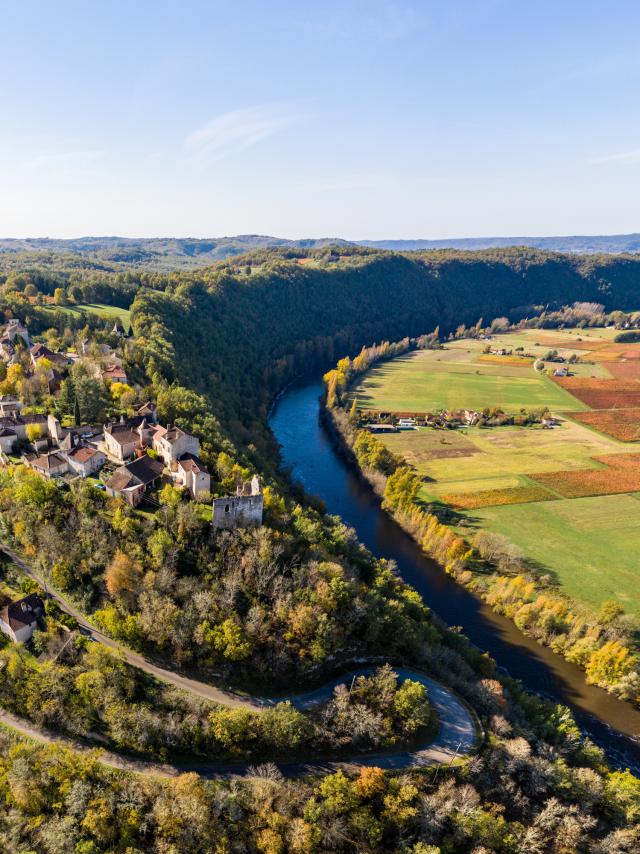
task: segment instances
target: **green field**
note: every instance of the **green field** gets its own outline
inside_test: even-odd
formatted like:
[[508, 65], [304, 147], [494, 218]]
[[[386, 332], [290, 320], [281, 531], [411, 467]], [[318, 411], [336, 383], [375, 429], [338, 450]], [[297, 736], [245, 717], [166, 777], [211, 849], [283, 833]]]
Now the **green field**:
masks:
[[472, 511], [480, 526], [504, 535], [522, 549], [528, 557], [537, 564], [540, 572], [548, 572], [559, 581], [564, 591], [577, 600], [598, 607], [604, 600], [614, 599], [620, 602], [630, 614], [640, 618], [640, 563], [637, 558], [640, 548], [640, 498], [635, 494], [603, 496], [485, 508]]
[[[468, 497], [480, 493], [483, 506], [465, 511], [469, 524], [499, 533], [520, 547], [540, 572], [550, 574], [573, 599], [593, 607], [610, 598], [622, 602], [629, 613], [640, 617], [640, 597], [633, 594], [640, 582], [640, 564], [637, 559], [640, 542], [640, 499], [634, 494], [561, 499], [550, 486], [546, 494], [551, 500], [498, 506], [498, 491], [536, 485], [528, 476], [548, 472], [598, 468], [601, 464], [594, 459], [602, 455], [640, 453], [640, 444], [624, 443], [571, 420], [570, 412], [589, 409], [548, 377], [533, 370], [532, 360], [483, 353], [487, 342], [476, 340], [459, 340], [447, 344], [444, 350], [414, 352], [373, 367], [352, 392], [360, 408], [386, 411], [423, 412], [499, 406], [509, 411], [547, 406], [560, 422], [555, 428], [505, 426], [492, 428], [471, 427], [447, 430], [425, 427], [380, 437], [392, 451], [407, 460], [424, 479], [419, 496], [426, 503], [459, 499], [458, 507], [468, 506]], [[584, 362], [571, 371], [583, 376], [610, 377], [605, 362], [597, 363], [598, 348], [611, 341], [615, 330], [526, 330], [492, 338], [491, 349], [523, 347], [526, 354], [543, 355], [551, 348], [566, 356], [576, 353]]]
[[503, 366], [460, 360], [468, 353], [454, 350], [450, 351], [417, 351], [374, 367], [354, 390], [359, 406], [366, 409], [400, 411], [429, 411], [445, 409], [481, 409], [488, 406], [499, 406], [508, 411], [517, 411], [523, 408], [547, 407], [558, 410], [585, 410], [585, 406], [547, 378], [534, 371], [529, 364], [522, 367]]
[[[434, 495], [452, 491], [450, 482], [470, 481], [470, 488], [486, 489], [492, 487], [486, 483], [492, 478], [564, 470], [591, 468], [599, 466], [591, 458], [607, 454], [624, 453], [640, 449], [614, 440], [566, 418], [554, 430], [545, 430], [539, 427], [504, 427], [489, 429], [475, 427], [456, 430], [437, 430], [426, 428], [385, 435], [382, 439], [392, 451], [404, 457], [422, 474], [426, 475], [436, 483], [428, 483], [425, 489]], [[477, 479], [482, 479], [482, 485], [473, 483]]]
[[130, 310], [114, 306], [103, 304], [78, 304], [80, 305], [56, 306], [50, 305], [43, 308], [48, 311], [63, 311], [70, 314], [77, 315], [90, 313], [105, 318], [113, 318], [114, 322], [119, 317], [126, 331], [130, 329], [131, 322], [130, 317]]

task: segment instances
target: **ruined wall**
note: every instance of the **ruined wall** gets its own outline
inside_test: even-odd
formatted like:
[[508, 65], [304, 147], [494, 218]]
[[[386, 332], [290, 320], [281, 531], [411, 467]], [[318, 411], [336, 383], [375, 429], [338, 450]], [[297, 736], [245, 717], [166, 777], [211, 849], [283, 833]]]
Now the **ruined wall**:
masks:
[[212, 522], [214, 528], [223, 529], [232, 529], [238, 527], [257, 527], [262, 524], [263, 510], [263, 496], [261, 492], [259, 494], [247, 496], [230, 496], [213, 499]]

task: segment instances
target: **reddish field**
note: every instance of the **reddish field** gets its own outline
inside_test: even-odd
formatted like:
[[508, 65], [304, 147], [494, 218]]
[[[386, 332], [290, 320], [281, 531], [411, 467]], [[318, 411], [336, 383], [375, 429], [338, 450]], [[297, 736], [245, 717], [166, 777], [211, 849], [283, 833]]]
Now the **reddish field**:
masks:
[[572, 498], [640, 491], [640, 453], [594, 457], [595, 461], [602, 463], [605, 467], [601, 469], [587, 469], [571, 471], [560, 471], [541, 474], [530, 475], [531, 479], [553, 490], [564, 498]]
[[442, 496], [442, 500], [453, 507], [461, 509], [473, 509], [483, 507], [525, 503], [551, 500], [556, 497], [543, 487], [530, 487], [518, 487], [490, 490], [483, 490], [473, 493], [446, 494]]
[[632, 380], [610, 379], [570, 376], [572, 377], [553, 377], [554, 381], [592, 409], [610, 409], [640, 407], [640, 383]]
[[578, 340], [574, 338], [544, 336], [546, 337], [540, 337], [539, 344], [550, 348], [559, 349], [595, 351], [609, 347], [608, 342], [600, 342], [585, 340]]
[[607, 362], [623, 359], [640, 359], [640, 344], [607, 344], [603, 349], [594, 348], [593, 355], [593, 360], [600, 362]]
[[614, 378], [622, 380], [640, 380], [640, 360], [634, 359], [617, 362], [613, 362], [607, 363], [607, 370], [611, 373]]
[[640, 408], [627, 408], [629, 409], [601, 410], [565, 414], [569, 417], [595, 429], [602, 433], [624, 442], [640, 440]]

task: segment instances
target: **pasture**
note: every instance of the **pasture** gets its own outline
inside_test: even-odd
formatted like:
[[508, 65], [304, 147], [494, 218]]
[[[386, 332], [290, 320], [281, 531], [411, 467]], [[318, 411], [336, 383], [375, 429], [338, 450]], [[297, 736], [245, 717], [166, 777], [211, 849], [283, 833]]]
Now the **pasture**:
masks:
[[529, 361], [525, 360], [522, 367], [506, 364], [475, 362], [473, 357], [482, 355], [477, 351], [470, 354], [456, 349], [449, 351], [416, 351], [373, 367], [352, 392], [362, 409], [394, 411], [428, 411], [444, 409], [481, 409], [488, 406], [498, 406], [509, 412], [517, 412], [523, 408], [548, 408], [558, 410], [584, 410], [586, 406], [546, 377], [533, 370]]
[[130, 310], [105, 304], [92, 303], [88, 304], [83, 304], [62, 306], [52, 305], [43, 306], [42, 308], [47, 311], [62, 311], [73, 315], [92, 314], [115, 321], [119, 318], [125, 330], [129, 331], [131, 325], [130, 314]]
[[640, 497], [627, 494], [570, 499], [484, 508], [472, 512], [479, 526], [502, 534], [521, 548], [542, 574], [549, 573], [561, 586], [564, 591], [577, 601], [596, 607], [609, 598], [619, 601], [629, 614], [640, 618], [640, 598], [637, 594], [640, 584], [640, 564], [636, 558], [640, 549]]

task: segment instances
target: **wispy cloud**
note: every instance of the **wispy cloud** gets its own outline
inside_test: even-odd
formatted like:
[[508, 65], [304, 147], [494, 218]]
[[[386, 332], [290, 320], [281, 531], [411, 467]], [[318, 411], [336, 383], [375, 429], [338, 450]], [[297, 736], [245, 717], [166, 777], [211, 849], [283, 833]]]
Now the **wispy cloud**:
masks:
[[186, 152], [201, 163], [217, 160], [237, 152], [241, 152], [282, 131], [295, 123], [301, 118], [301, 114], [290, 104], [274, 103], [226, 112], [217, 116], [204, 125], [187, 136], [184, 143]]
[[70, 169], [78, 166], [82, 166], [97, 162], [104, 157], [104, 152], [97, 150], [81, 150], [77, 151], [72, 151], [52, 153], [43, 153], [32, 158], [23, 163], [24, 168], [31, 170], [51, 170]]
[[595, 165], [611, 163], [618, 163], [631, 164], [640, 163], [640, 149], [637, 149], [628, 151], [616, 153], [592, 159], [590, 162]]

